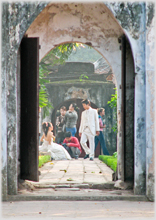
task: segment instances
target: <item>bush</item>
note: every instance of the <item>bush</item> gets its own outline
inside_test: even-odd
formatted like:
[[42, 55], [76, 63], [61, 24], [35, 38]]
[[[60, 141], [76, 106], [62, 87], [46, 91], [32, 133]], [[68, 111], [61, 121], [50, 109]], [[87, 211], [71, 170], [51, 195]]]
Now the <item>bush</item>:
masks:
[[114, 152], [113, 155], [116, 159], [117, 157], [117, 152]]
[[99, 161], [100, 159], [102, 161], [113, 170], [116, 172], [117, 166], [117, 154], [116, 154], [112, 156], [99, 155], [98, 159], [99, 157]]
[[38, 166], [39, 168], [43, 166], [43, 164], [48, 162], [51, 161], [51, 156], [49, 155], [42, 155], [44, 156], [39, 156], [39, 162]]

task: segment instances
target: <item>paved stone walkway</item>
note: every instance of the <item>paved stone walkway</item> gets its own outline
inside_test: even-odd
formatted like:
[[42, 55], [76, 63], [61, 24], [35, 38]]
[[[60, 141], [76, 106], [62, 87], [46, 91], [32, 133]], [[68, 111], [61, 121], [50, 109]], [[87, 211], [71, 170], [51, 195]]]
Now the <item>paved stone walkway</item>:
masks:
[[145, 195], [134, 195], [133, 190], [122, 190], [115, 187], [115, 182], [112, 181], [112, 175], [113, 171], [105, 164], [96, 157], [93, 162], [88, 159], [79, 158], [78, 160], [73, 159], [73, 160], [54, 161], [46, 163], [44, 166], [39, 169], [41, 173], [39, 177], [39, 182], [35, 182], [26, 180], [23, 184], [18, 192], [18, 195], [9, 195], [6, 201], [46, 201], [51, 201], [55, 200], [64, 201], [111, 201], [115, 200], [117, 201], [121, 200], [130, 201], [148, 201]]
[[68, 160], [54, 161], [46, 163], [44, 166], [39, 169], [41, 173], [39, 177], [39, 182], [34, 182], [28, 181], [31, 182], [34, 186], [39, 187], [43, 187], [54, 184], [86, 184], [102, 184], [107, 183], [112, 181], [112, 173], [115, 172], [111, 169], [105, 164], [97, 158], [95, 158], [93, 162], [88, 159], [84, 160], [83, 158], [79, 158], [78, 160], [72, 159], [73, 160]]

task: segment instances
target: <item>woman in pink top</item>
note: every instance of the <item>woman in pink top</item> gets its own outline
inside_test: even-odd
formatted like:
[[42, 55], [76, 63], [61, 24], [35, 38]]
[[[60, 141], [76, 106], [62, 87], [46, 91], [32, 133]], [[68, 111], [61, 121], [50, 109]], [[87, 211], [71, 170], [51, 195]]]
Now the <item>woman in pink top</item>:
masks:
[[103, 133], [103, 128], [105, 128], [105, 125], [103, 123], [102, 116], [105, 115], [105, 109], [103, 108], [99, 108], [98, 110], [99, 122], [100, 128], [100, 132], [99, 136], [95, 136], [95, 151], [99, 141], [100, 141], [100, 144], [104, 155], [109, 155], [109, 153], [106, 147], [106, 146]]

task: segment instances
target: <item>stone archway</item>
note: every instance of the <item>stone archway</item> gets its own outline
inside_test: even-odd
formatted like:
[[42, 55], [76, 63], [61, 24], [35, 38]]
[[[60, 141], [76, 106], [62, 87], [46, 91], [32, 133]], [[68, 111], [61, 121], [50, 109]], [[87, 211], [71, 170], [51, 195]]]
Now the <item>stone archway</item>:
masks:
[[[41, 49], [40, 50], [40, 59], [50, 50], [57, 45], [61, 43], [70, 42], [78, 42], [85, 43], [90, 45], [104, 56], [107, 60], [111, 67], [116, 79], [116, 84], [118, 92], [118, 120], [119, 124], [118, 135], [118, 150], [121, 151], [121, 128], [120, 124], [121, 106], [121, 90], [120, 86], [121, 82], [121, 51], [119, 50], [120, 44], [119, 39], [122, 35], [124, 33], [121, 27], [113, 17], [109, 9], [103, 3], [95, 4], [81, 4], [77, 5], [73, 4], [57, 4], [49, 3], [43, 10], [36, 18], [32, 24], [28, 29], [26, 33], [26, 37], [39, 37]], [[123, 170], [123, 162], [124, 158], [119, 157], [120, 162], [119, 163], [119, 179], [123, 175], [121, 171]], [[65, 24], [62, 26], [63, 30], [61, 32], [59, 27], [58, 30], [54, 30], [51, 34], [51, 32], [54, 26], [57, 29], [56, 24]], [[49, 24], [47, 18], [54, 21], [55, 25], [51, 25], [52, 29], [44, 25]], [[94, 16], [89, 15], [90, 12], [88, 10], [94, 11]], [[52, 44], [52, 40], [48, 37], [53, 36], [53, 46]], [[43, 47], [47, 49], [42, 52]], [[58, 36], [62, 36], [62, 39], [59, 39]], [[79, 12], [75, 8], [79, 7]], [[107, 23], [107, 18], [109, 22], [109, 26]], [[46, 15], [46, 18], [43, 16]], [[48, 38], [50, 41], [47, 41]], [[115, 58], [118, 57], [118, 59]]]
[[[126, 113], [129, 117], [125, 117], [127, 121], [126, 129], [129, 129], [129, 139], [127, 149], [132, 149], [127, 151], [122, 141], [123, 131], [121, 124], [121, 108], [123, 108], [121, 98], [121, 59], [121, 52], [120, 48], [122, 48], [121, 39], [124, 32], [112, 13], [105, 4], [101, 3], [79, 4], [70, 3], [66, 4], [60, 3], [57, 4], [49, 3], [30, 26], [26, 33], [27, 37], [39, 37], [41, 46], [40, 53], [40, 60], [52, 49], [57, 45], [69, 42], [78, 42], [90, 45], [100, 53], [107, 61], [111, 67], [116, 80], [116, 84], [118, 95], [117, 105], [118, 123], [118, 136], [117, 147], [119, 156], [118, 159], [118, 173], [119, 179], [125, 180], [127, 175], [133, 182], [134, 176], [134, 158], [133, 154], [134, 150], [134, 137], [132, 121], [134, 121], [134, 80], [134, 64], [130, 61], [133, 61], [133, 54], [128, 39], [126, 40], [128, 49], [127, 54], [127, 63], [131, 63], [133, 67], [128, 70], [127, 80], [126, 82], [129, 89], [127, 97], [127, 101], [132, 96], [130, 108], [127, 108]], [[130, 167], [131, 171], [124, 171], [125, 163], [127, 167]], [[130, 158], [124, 161], [125, 157]], [[129, 152], [131, 152], [129, 156]], [[127, 165], [127, 161], [129, 160]]]
[[[135, 154], [136, 159], [135, 164], [135, 177], [134, 190], [135, 194], [145, 194], [147, 188], [147, 193], [151, 198], [153, 195], [154, 168], [153, 156], [154, 146], [150, 144], [154, 142], [154, 130], [153, 113], [154, 109], [152, 101], [153, 97], [154, 80], [152, 75], [154, 71], [154, 66], [151, 61], [154, 53], [154, 47], [151, 40], [154, 37], [153, 30], [154, 13], [152, 11], [153, 7], [152, 3], [102, 3], [109, 14], [118, 25], [121, 28], [122, 32], [126, 32], [126, 34], [130, 40], [130, 44], [133, 49], [134, 64], [135, 78], [135, 131], [134, 137]], [[3, 161], [2, 165], [3, 179], [3, 192], [4, 196], [17, 193], [17, 169], [12, 170], [11, 167], [17, 167], [17, 152], [19, 132], [18, 127], [18, 104], [16, 95], [17, 95], [17, 59], [20, 42], [24, 34], [38, 14], [47, 6], [47, 3], [3, 3], [3, 15], [2, 30], [3, 38], [2, 53], [3, 57], [2, 62], [2, 77], [3, 81], [2, 86], [2, 101], [3, 105], [2, 110], [2, 121], [3, 138], [2, 142], [3, 150]], [[99, 52], [107, 57], [109, 41], [105, 43], [106, 48]], [[72, 41], [78, 41], [79, 33], [73, 32]], [[83, 44], [83, 39], [86, 43], [90, 43], [90, 36], [86, 38], [81, 39]], [[148, 148], [148, 155], [146, 155], [146, 139], [149, 140], [147, 144]], [[97, 49], [96, 39], [92, 45]], [[118, 114], [120, 115], [121, 102], [119, 104]], [[118, 87], [119, 97], [120, 95], [120, 84], [119, 82]], [[67, 12], [70, 12], [70, 9], [66, 3]], [[116, 76], [120, 77], [120, 73], [116, 71]], [[116, 57], [119, 58], [119, 53], [116, 51]], [[147, 113], [143, 110], [148, 106]], [[147, 49], [145, 54], [140, 52]], [[65, 39], [58, 43], [66, 42]], [[102, 12], [101, 10], [101, 14], [105, 14], [105, 10]], [[102, 36], [100, 42], [102, 46]], [[98, 35], [97, 37], [97, 42], [99, 42]], [[148, 34], [148, 38], [146, 38], [146, 33]], [[113, 65], [116, 66], [116, 60]], [[102, 11], [104, 7], [100, 7]], [[94, 33], [98, 33], [98, 29]], [[146, 43], [143, 39], [147, 39]], [[118, 51], [118, 43], [116, 47]], [[112, 70], [116, 70], [114, 66]], [[78, 17], [81, 14], [77, 13]], [[56, 8], [57, 10], [57, 4], [55, 4]], [[89, 35], [92, 32], [88, 32]], [[146, 62], [148, 65], [144, 65]], [[146, 85], [148, 88], [146, 91]], [[71, 33], [73, 29], [71, 28]], [[116, 35], [117, 40], [118, 35]], [[8, 81], [7, 79], [12, 79]], [[91, 22], [91, 19], [88, 24]]]

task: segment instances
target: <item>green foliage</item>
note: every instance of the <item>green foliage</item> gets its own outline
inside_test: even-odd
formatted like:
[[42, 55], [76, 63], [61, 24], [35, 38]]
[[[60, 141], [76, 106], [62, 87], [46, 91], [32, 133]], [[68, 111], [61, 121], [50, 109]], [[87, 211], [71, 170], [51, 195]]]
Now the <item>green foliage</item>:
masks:
[[111, 100], [107, 102], [111, 108], [115, 108], [116, 110], [117, 106], [117, 92], [116, 88], [114, 88], [115, 90], [115, 94], [110, 95], [112, 96]]
[[117, 157], [117, 152], [114, 152], [113, 155], [116, 159]]
[[90, 78], [84, 74], [81, 74], [80, 78], [79, 76], [79, 81], [81, 82], [85, 82], [85, 78], [86, 79]]
[[116, 134], [118, 130], [117, 129], [117, 91], [115, 87], [115, 94], [110, 95], [112, 96], [111, 100], [106, 103], [112, 108], [114, 112], [113, 111], [113, 116], [115, 120], [116, 121], [114, 127], [113, 125], [112, 129]]
[[43, 118], [44, 118], [49, 115], [49, 109], [52, 109], [53, 108], [51, 104], [48, 100], [48, 95], [49, 95], [47, 90], [45, 86], [46, 83], [50, 83], [48, 82], [50, 81], [44, 78], [46, 74], [46, 72], [41, 66], [39, 69], [39, 83], [40, 87], [39, 92], [39, 107], [43, 109]]
[[48, 162], [51, 161], [51, 156], [49, 155], [45, 155], [43, 156], [39, 156], [39, 162], [38, 166], [39, 168], [43, 166], [43, 164]]
[[71, 55], [72, 51], [76, 51], [76, 48], [78, 48], [83, 44], [77, 43], [66, 43], [68, 44], [63, 44], [59, 45], [53, 49], [42, 59], [40, 63], [40, 67], [45, 70], [47, 74], [51, 71], [50, 70], [51, 66], [63, 64], [64, 64], [66, 60], [67, 62], [68, 57]]
[[[101, 155], [100, 154], [98, 158], [100, 158], [98, 159], [102, 161], [113, 170], [116, 172], [117, 166], [117, 154], [113, 154], [113, 156]], [[117, 153], [116, 151], [115, 153]]]

